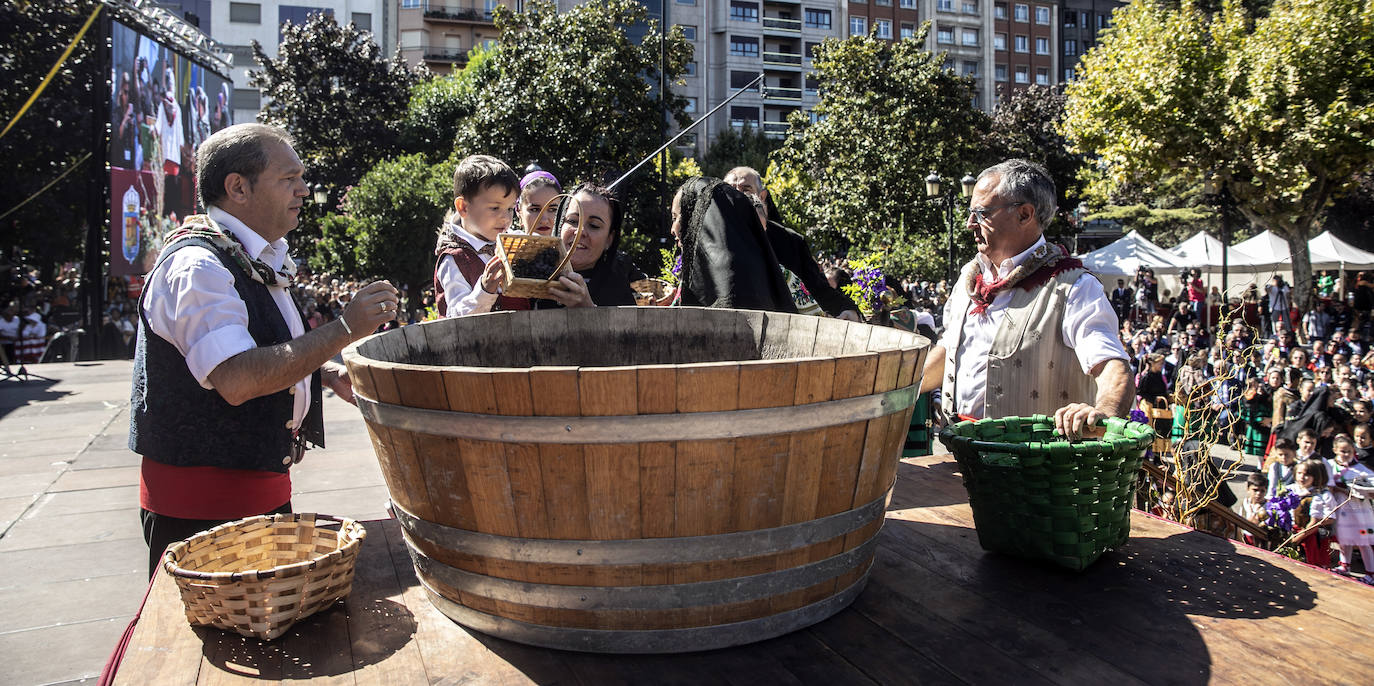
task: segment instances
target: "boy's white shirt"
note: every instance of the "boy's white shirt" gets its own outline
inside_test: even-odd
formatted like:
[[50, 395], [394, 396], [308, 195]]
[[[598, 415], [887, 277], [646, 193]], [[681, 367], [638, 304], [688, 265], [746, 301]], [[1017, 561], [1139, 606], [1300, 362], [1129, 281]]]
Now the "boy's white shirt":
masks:
[[[484, 298], [481, 290], [468, 283], [451, 255], [447, 255], [440, 262], [437, 272], [440, 283], [443, 287], [447, 308], [446, 317], [454, 317], [489, 311], [495, 299]], [[445, 224], [448, 230], [478, 250], [491, 243], [465, 230], [455, 219], [455, 223]], [[478, 253], [484, 266], [495, 256]]]

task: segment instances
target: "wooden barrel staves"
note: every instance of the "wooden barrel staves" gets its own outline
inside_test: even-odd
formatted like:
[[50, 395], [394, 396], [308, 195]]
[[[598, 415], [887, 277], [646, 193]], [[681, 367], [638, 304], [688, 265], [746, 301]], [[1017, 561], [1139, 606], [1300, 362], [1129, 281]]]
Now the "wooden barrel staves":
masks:
[[650, 307], [501, 312], [408, 326], [359, 341], [343, 353], [419, 578], [436, 607], [455, 620], [478, 631], [529, 644], [590, 652], [649, 653], [706, 650], [767, 639], [813, 624], [846, 607], [864, 587], [916, 396], [929, 340], [900, 330], [807, 316], [745, 311]]

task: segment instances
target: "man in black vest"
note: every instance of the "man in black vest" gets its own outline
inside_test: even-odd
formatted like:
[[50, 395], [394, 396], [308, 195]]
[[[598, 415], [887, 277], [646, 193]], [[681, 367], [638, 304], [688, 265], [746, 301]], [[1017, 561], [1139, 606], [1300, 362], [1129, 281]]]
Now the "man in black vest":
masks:
[[290, 511], [290, 466], [301, 458], [306, 442], [323, 447], [321, 387], [324, 383], [349, 402], [353, 396], [346, 370], [330, 360], [347, 345], [396, 316], [399, 293], [385, 280], [361, 288], [338, 320], [308, 331], [287, 290], [295, 270], [283, 237], [298, 224], [300, 209], [309, 192], [290, 136], [281, 129], [257, 123], [229, 127], [209, 137], [196, 152], [199, 193], [207, 214], [188, 217], [169, 237], [141, 297], [131, 409], [130, 449], [143, 456], [140, 479], [141, 519], [152, 575], [166, 545], [227, 521], [255, 515]]

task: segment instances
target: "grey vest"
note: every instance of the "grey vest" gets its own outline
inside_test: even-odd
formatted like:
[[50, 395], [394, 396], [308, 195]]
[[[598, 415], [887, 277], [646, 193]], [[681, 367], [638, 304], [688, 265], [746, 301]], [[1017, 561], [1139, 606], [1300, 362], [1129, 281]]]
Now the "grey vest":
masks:
[[[984, 417], [991, 418], [1040, 414], [1052, 415], [1059, 408], [1074, 402], [1093, 403], [1096, 398], [1096, 380], [1082, 370], [1075, 352], [1063, 343], [1061, 331], [1068, 296], [1073, 285], [1086, 271], [1082, 269], [1069, 269], [1031, 292], [1013, 286], [1011, 299], [989, 351]], [[947, 326], [959, 332], [954, 349], [947, 351], [945, 374], [942, 385], [944, 404], [952, 416], [957, 406], [955, 363], [963, 339], [963, 327], [973, 302], [962, 285], [970, 271], [979, 269], [976, 261], [968, 263], [951, 295]]]

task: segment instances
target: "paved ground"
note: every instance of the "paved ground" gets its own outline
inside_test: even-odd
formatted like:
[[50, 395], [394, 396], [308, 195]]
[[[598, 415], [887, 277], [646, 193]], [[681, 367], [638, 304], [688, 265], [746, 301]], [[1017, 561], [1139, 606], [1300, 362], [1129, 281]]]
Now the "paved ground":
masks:
[[[138, 458], [127, 449], [130, 361], [38, 365], [31, 370], [50, 378], [0, 382], [0, 609], [0, 685], [25, 686], [94, 680], [141, 600], [146, 584], [146, 550], [141, 538], [137, 512]], [[313, 452], [293, 471], [294, 509], [366, 519], [384, 517], [386, 491], [361, 418], [356, 410], [326, 391], [327, 450]], [[1218, 455], [1235, 456], [1233, 451], [1218, 449]]]
[[[52, 380], [0, 381], [0, 609], [0, 683], [13, 686], [93, 681], [143, 597], [147, 579], [146, 552], [139, 527], [137, 506], [138, 458], [127, 449], [130, 361], [37, 365], [30, 370]], [[293, 504], [297, 511], [313, 511], [360, 518], [385, 517], [386, 490], [358, 410], [326, 392], [327, 450], [311, 452], [293, 472]]]

